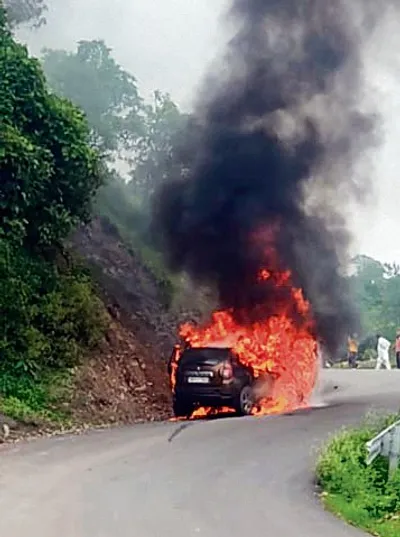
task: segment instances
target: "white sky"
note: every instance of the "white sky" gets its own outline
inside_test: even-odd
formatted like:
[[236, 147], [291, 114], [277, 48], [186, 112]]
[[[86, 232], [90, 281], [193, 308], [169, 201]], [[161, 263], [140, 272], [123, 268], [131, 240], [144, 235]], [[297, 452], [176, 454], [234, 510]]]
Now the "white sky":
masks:
[[[184, 108], [190, 107], [197, 86], [208, 65], [217, 55], [225, 40], [221, 20], [223, 9], [229, 0], [111, 0], [49, 0], [48, 25], [33, 34], [29, 32], [22, 32], [20, 37], [30, 45], [32, 53], [39, 54], [42, 47], [63, 48], [74, 48], [78, 39], [103, 38], [113, 50], [115, 58], [138, 79], [142, 93], [147, 94], [156, 89], [170, 92], [173, 98]], [[400, 168], [400, 76], [400, 59], [396, 61], [397, 39], [399, 27], [385, 29], [368, 54], [368, 65], [369, 81], [375, 88], [375, 99], [384, 118], [384, 142], [379, 150], [372, 155], [375, 190], [371, 205], [363, 210], [356, 210], [352, 224], [355, 232], [355, 250], [385, 261], [400, 261], [400, 182], [398, 176]]]

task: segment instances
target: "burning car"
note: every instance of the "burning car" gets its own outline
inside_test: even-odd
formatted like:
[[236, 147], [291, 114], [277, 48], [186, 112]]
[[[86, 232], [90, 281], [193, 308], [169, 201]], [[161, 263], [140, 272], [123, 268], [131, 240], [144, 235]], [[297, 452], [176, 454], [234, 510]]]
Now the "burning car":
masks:
[[272, 383], [272, 376], [267, 375], [257, 376], [253, 368], [240, 362], [236, 354], [228, 347], [187, 347], [182, 351], [176, 346], [169, 363], [169, 371], [170, 377], [173, 381], [173, 409], [175, 417], [190, 417], [198, 408], [219, 409], [227, 408], [235, 410], [238, 415], [248, 415], [252, 414], [258, 402], [265, 397]]
[[237, 320], [232, 312], [225, 310], [215, 311], [207, 323], [199, 326], [188, 323], [181, 325], [179, 335], [183, 344], [176, 346], [169, 362], [169, 369], [175, 417], [199, 417], [234, 409], [239, 414], [265, 415], [286, 412], [307, 407], [316, 382], [319, 363], [317, 342], [309, 315], [309, 305], [298, 289], [291, 287], [287, 275], [279, 281], [289, 283], [289, 291], [303, 322], [293, 319], [283, 307], [281, 312], [264, 319], [244, 323]]
[[[218, 309], [202, 326], [181, 326], [178, 334], [193, 348], [230, 347], [244, 367], [251, 367], [258, 374], [277, 372], [279, 376], [274, 383], [273, 395], [262, 402], [260, 414], [294, 411], [310, 403], [320, 364], [316, 344], [321, 341], [330, 355], [336, 354], [345, 335], [356, 330], [357, 322], [345, 261], [351, 241], [351, 229], [347, 226], [348, 206], [342, 203], [341, 192], [356, 196], [367, 186], [354, 181], [353, 167], [374, 140], [376, 114], [368, 106], [363, 110], [355, 104], [364, 93], [363, 52], [365, 43], [385, 11], [372, 8], [374, 2], [358, 1], [359, 9], [349, 8], [350, 2], [280, 2], [269, 0], [233, 0], [231, 13], [238, 29], [220, 57], [224, 67], [222, 74], [212, 68], [200, 92], [190, 120], [180, 136], [181, 144], [174, 153], [167, 176], [154, 197], [152, 226], [170, 269], [190, 278], [193, 283], [211, 291], [211, 296]], [[195, 382], [196, 390], [205, 389], [208, 380]]]

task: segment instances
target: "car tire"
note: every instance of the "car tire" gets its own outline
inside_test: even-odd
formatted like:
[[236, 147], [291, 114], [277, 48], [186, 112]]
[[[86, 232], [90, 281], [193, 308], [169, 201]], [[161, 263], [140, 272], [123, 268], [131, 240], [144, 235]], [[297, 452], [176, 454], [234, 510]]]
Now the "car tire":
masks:
[[246, 416], [251, 415], [254, 407], [254, 395], [252, 390], [250, 386], [246, 384], [241, 390], [237, 399], [236, 405], [235, 405], [237, 413], [241, 416]]
[[178, 418], [190, 418], [192, 414], [194, 409], [192, 404], [181, 400], [177, 399], [174, 398], [173, 403], [173, 412], [175, 417]]

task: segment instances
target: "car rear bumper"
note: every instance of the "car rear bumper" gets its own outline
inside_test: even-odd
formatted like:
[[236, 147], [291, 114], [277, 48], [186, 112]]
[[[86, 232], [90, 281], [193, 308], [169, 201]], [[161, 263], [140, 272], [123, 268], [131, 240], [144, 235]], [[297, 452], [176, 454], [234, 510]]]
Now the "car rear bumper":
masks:
[[239, 390], [234, 387], [230, 386], [213, 387], [209, 386], [205, 387], [196, 387], [194, 390], [193, 387], [186, 388], [185, 386], [177, 386], [175, 393], [175, 398], [189, 403], [198, 404], [202, 406], [222, 406], [232, 404], [239, 395]]

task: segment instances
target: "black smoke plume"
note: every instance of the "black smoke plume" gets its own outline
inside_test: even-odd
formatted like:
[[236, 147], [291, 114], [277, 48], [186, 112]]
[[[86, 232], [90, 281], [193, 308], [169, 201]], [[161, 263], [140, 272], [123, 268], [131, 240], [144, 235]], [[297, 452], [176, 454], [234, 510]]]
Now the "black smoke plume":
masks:
[[244, 311], [247, 317], [272, 315], [291, 300], [287, 287], [275, 285], [273, 277], [260, 283], [256, 276], [262, 267], [274, 273], [290, 268], [294, 285], [302, 288], [311, 305], [319, 337], [333, 354], [346, 335], [357, 328], [357, 318], [352, 307], [347, 280], [341, 273], [341, 263], [351, 241], [343, 211], [347, 198], [361, 195], [369, 183], [355, 179], [354, 165], [358, 154], [372, 143], [375, 119], [360, 109], [363, 74], [361, 55], [362, 45], [373, 31], [382, 2], [358, 0], [235, 0], [229, 15], [236, 25], [237, 31], [218, 67], [206, 80], [196, 109], [195, 122], [185, 133], [186, 142], [181, 148], [187, 163], [186, 174], [166, 183], [157, 195], [154, 208], [154, 222], [172, 269], [187, 271], [196, 281], [217, 286], [221, 307], [233, 309], [239, 317]]

